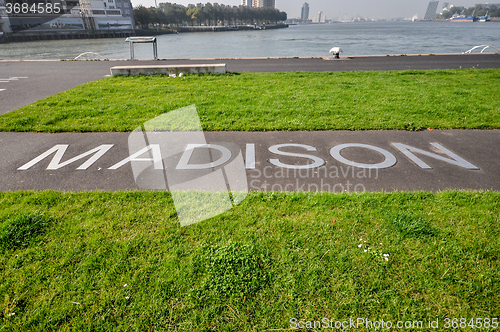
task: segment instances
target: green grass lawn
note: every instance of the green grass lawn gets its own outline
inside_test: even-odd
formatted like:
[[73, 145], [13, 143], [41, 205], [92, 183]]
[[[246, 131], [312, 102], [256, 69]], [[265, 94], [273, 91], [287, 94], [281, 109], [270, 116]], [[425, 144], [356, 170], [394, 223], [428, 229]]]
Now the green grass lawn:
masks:
[[325, 317], [338, 320], [361, 317], [397, 321], [438, 319], [444, 324], [444, 318], [491, 318], [500, 316], [500, 219], [500, 193], [480, 192], [326, 194], [316, 193], [253, 193], [239, 206], [215, 218], [184, 228], [179, 227], [170, 195], [164, 192], [66, 193], [47, 191], [0, 193], [0, 285], [2, 321], [0, 331], [168, 331], [261, 331], [290, 328], [290, 319], [319, 320]]
[[443, 70], [425, 71], [293, 73], [249, 73], [218, 75], [188, 75], [181, 78], [170, 78], [163, 76], [135, 77], [112, 77], [89, 83], [42, 100], [13, 112], [0, 116], [0, 131], [82, 132], [101, 131], [131, 131], [144, 122], [166, 112], [193, 104], [197, 107], [205, 131], [331, 130], [404, 129], [408, 130], [461, 128], [476, 129], [500, 128], [500, 69], [471, 69], [467, 70]]

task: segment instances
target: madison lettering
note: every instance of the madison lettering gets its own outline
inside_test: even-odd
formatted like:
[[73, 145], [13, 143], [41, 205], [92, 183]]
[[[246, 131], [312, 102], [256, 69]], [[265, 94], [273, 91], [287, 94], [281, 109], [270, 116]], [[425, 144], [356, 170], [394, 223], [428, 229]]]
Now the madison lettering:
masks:
[[[419, 156], [424, 156], [470, 170], [478, 170], [479, 168], [451, 151], [439, 143], [430, 143], [434, 148], [441, 152], [440, 154], [400, 143], [391, 143], [396, 154], [385, 149], [372, 145], [356, 143], [347, 143], [334, 146], [329, 150], [329, 157], [336, 161], [349, 166], [372, 169], [385, 169], [394, 166], [397, 162], [397, 155], [401, 155], [409, 159], [418, 167], [422, 169], [433, 169], [430, 165], [423, 161]], [[313, 153], [319, 150], [315, 147], [310, 145], [293, 143], [271, 145], [267, 150], [276, 156], [267, 160], [268, 164], [287, 169], [308, 169], [319, 168], [325, 164], [325, 160]], [[231, 160], [233, 156], [231, 150], [220, 144], [187, 144], [175, 168], [177, 170], [194, 170], [209, 169], [221, 166]], [[57, 170], [74, 163], [82, 162], [75, 170], [86, 170], [94, 164], [114, 146], [113, 144], [103, 144], [69, 159], [63, 161], [64, 156], [69, 148], [69, 144], [57, 144], [43, 153], [19, 167], [18, 171], [25, 171], [44, 160], [51, 157], [47, 170]], [[159, 144], [150, 144], [113, 164], [107, 166], [107, 170], [116, 170], [127, 164], [140, 162], [150, 164], [155, 170], [164, 169], [165, 164]], [[376, 163], [363, 163], [350, 160], [341, 155], [341, 151], [351, 148], [358, 148], [374, 151], [382, 155], [383, 161]], [[191, 163], [191, 158], [196, 149], [203, 149], [217, 151], [218, 159], [204, 163]], [[254, 143], [246, 143], [245, 147], [244, 160], [246, 169], [256, 169], [256, 161], [258, 154]], [[299, 164], [289, 164], [280, 160], [280, 156], [297, 158]], [[283, 151], [287, 148], [292, 148], [305, 151], [302, 153]]]

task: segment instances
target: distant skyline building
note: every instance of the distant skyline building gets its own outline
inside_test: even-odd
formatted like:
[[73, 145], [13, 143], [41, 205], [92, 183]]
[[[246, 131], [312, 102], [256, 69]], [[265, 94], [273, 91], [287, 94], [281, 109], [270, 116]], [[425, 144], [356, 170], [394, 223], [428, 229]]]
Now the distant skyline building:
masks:
[[304, 3], [304, 4], [301, 11], [301, 21], [306, 23], [309, 17], [309, 5], [308, 3]]
[[324, 21], [324, 16], [322, 11], [321, 10], [318, 14], [318, 23], [320, 23]]
[[437, 15], [437, 9], [439, 2], [440, 1], [430, 1], [425, 15], [424, 18], [424, 20], [432, 20], [436, 19]]
[[242, 0], [242, 1], [241, 5], [243, 6], [252, 7], [252, 0]]
[[252, 0], [252, 7], [270, 7], [275, 8], [275, 0]]

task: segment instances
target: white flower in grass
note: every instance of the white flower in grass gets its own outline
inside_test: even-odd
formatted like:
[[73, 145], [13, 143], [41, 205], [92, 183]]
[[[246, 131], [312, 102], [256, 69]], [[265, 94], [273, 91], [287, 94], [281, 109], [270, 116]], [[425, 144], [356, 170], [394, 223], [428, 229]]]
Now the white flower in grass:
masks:
[[359, 243], [358, 248], [361, 248], [362, 246], [362, 244], [360, 244]]

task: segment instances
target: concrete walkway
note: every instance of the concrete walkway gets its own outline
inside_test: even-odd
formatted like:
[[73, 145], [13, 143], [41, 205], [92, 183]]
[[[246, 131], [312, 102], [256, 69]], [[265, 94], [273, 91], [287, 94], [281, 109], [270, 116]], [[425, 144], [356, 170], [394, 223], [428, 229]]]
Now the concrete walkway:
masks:
[[114, 66], [142, 64], [147, 65], [159, 64], [166, 65], [182, 65], [226, 63], [228, 72], [277, 72], [300, 71], [353, 71], [427, 69], [489, 68], [500, 68], [500, 54], [457, 54], [453, 55], [391, 56], [375, 56], [343, 57], [339, 60], [332, 60], [332, 57], [322, 58], [287, 58], [283, 59], [271, 58], [226, 59], [176, 59], [156, 61], [123, 61], [118, 60], [100, 61], [18, 61], [0, 60], [0, 115], [52, 95], [72, 88], [87, 82], [103, 78], [110, 74], [110, 68]]
[[[333, 131], [309, 132], [205, 132], [206, 142], [229, 142], [237, 144], [242, 154], [248, 190], [269, 191], [322, 191], [339, 192], [350, 191], [439, 190], [452, 189], [500, 190], [500, 130], [436, 130], [419, 132], [393, 131]], [[128, 146], [129, 133], [67, 133], [55, 134], [33, 133], [0, 133], [0, 174], [1, 178], [0, 191], [9, 191], [21, 189], [94, 190], [130, 190], [143, 189], [136, 184], [131, 165], [149, 163], [143, 160], [125, 161], [129, 156], [136, 152]], [[163, 165], [179, 165], [171, 162], [162, 149]], [[100, 146], [101, 155], [96, 149], [92, 153], [84, 154]], [[146, 154], [135, 159], [148, 159]]]

